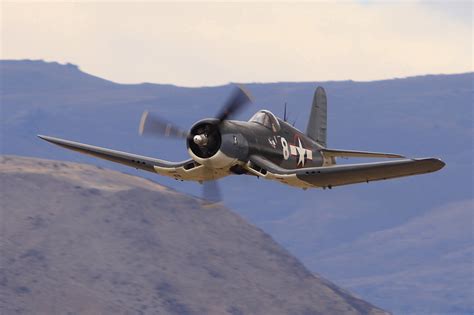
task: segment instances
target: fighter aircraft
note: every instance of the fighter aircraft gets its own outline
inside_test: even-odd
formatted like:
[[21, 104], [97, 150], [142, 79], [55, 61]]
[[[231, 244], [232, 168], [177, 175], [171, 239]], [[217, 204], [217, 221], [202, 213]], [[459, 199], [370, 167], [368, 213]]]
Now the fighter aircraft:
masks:
[[[315, 91], [306, 132], [301, 132], [286, 120], [286, 106], [283, 120], [267, 110], [259, 110], [247, 121], [230, 120], [251, 101], [251, 95], [242, 87], [235, 87], [233, 93], [215, 118], [209, 118], [198, 121], [187, 131], [183, 131], [175, 125], [149, 112], [144, 112], [139, 125], [139, 134], [144, 135], [185, 138], [190, 159], [180, 162], [172, 162], [42, 135], [38, 135], [40, 138], [65, 148], [183, 181], [197, 181], [201, 183], [210, 183], [205, 191], [215, 190], [214, 180], [231, 175], [250, 175], [279, 182], [304, 189], [313, 188], [331, 188], [337, 186], [382, 180], [433, 172], [442, 169], [446, 163], [437, 158], [406, 158], [400, 154], [331, 149], [327, 147], [327, 98], [323, 87], [318, 87]], [[337, 157], [378, 158], [396, 159], [391, 161], [336, 165]], [[204, 199], [216, 199], [215, 194], [207, 192]]]

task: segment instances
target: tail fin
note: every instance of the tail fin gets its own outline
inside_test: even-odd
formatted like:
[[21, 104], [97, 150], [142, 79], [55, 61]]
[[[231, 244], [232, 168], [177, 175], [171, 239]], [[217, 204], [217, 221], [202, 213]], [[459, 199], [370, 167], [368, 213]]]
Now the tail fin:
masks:
[[315, 92], [314, 96], [310, 115], [308, 123], [306, 132], [307, 136], [314, 140], [320, 144], [325, 147], [327, 146], [327, 99], [325, 91], [322, 87], [318, 87]]

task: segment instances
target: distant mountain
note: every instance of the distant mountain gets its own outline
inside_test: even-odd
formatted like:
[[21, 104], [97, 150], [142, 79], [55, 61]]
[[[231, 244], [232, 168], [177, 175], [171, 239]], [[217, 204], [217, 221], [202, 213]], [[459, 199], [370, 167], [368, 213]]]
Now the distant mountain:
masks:
[[[328, 143], [330, 147], [402, 153], [409, 157], [441, 157], [448, 165], [437, 173], [383, 182], [343, 187], [330, 190], [299, 190], [245, 176], [237, 176], [221, 180], [226, 205], [270, 234], [306, 264], [309, 268], [350, 287], [361, 296], [377, 304], [402, 314], [431, 312], [436, 304], [451, 314], [469, 314], [474, 312], [473, 301], [460, 293], [465, 308], [459, 309], [459, 300], [449, 298], [444, 292], [461, 292], [473, 273], [463, 265], [470, 262], [467, 255], [461, 255], [447, 265], [442, 258], [457, 251], [467, 252], [474, 243], [470, 229], [463, 225], [459, 234], [458, 220], [438, 220], [437, 212], [449, 213], [452, 206], [472, 202], [473, 136], [474, 73], [448, 75], [430, 75], [369, 82], [342, 81], [338, 82], [252, 83], [246, 85], [256, 102], [237, 118], [247, 119], [260, 108], [266, 108], [281, 116], [286, 101], [291, 122], [296, 121], [296, 126], [304, 130], [314, 89], [319, 85], [325, 86], [328, 96]], [[180, 160], [188, 157], [183, 142], [158, 139], [143, 139], [136, 134], [141, 113], [147, 108], [186, 128], [198, 119], [214, 116], [232, 89], [230, 85], [198, 88], [187, 88], [149, 83], [124, 85], [104, 80], [82, 72], [77, 66], [39, 61], [0, 61], [1, 87], [1, 151], [6, 154], [15, 154], [90, 163], [146, 177], [183, 192], [200, 194], [200, 184], [180, 182], [95, 159], [52, 146], [37, 139], [36, 134], [40, 133], [170, 160]], [[442, 224], [443, 228], [438, 230], [437, 241], [419, 243], [419, 233], [409, 233], [414, 248], [407, 248], [404, 240], [390, 231], [401, 229], [422, 218], [426, 225], [418, 225], [421, 231]], [[432, 264], [443, 267], [447, 275], [452, 274], [453, 279], [441, 278], [443, 290], [431, 292], [428, 297], [421, 288], [428, 281], [438, 281], [435, 274], [424, 274], [414, 271]], [[384, 232], [391, 247], [378, 246], [376, 256], [366, 240]], [[412, 273], [409, 281], [392, 286], [393, 274]], [[395, 256], [411, 264], [394, 264], [392, 246], [399, 249]], [[333, 263], [351, 261], [350, 268]], [[412, 259], [413, 252], [421, 253], [416, 260]], [[384, 289], [384, 294], [377, 294], [379, 288]], [[340, 160], [340, 164], [354, 161]]]
[[24, 60], [20, 62], [12, 60], [4, 60], [2, 63], [2, 88], [13, 93], [23, 93], [26, 86], [29, 92], [41, 93], [42, 92], [61, 91], [74, 89], [103, 88], [113, 87], [113, 83], [97, 77], [81, 72], [76, 65], [70, 64], [62, 65], [54, 62], [46, 63], [39, 60]]
[[0, 258], [0, 307], [2, 314], [231, 314], [385, 314], [386, 313], [312, 273], [267, 235], [223, 207], [202, 208], [199, 201], [144, 179], [87, 165], [14, 156], [5, 156], [0, 158], [1, 228], [2, 252]]
[[[474, 291], [473, 286], [473, 263], [474, 245], [472, 241], [474, 201], [470, 200], [440, 207], [397, 227], [372, 233], [351, 243], [318, 253], [312, 260], [313, 266], [321, 266], [323, 274], [331, 274], [338, 282], [351, 289], [355, 288], [365, 296], [376, 296], [385, 297], [384, 306], [399, 310], [401, 314], [411, 312], [422, 314], [468, 314], [473, 312]], [[429, 306], [419, 303], [421, 291]], [[400, 306], [400, 299], [413, 306], [404, 308]], [[368, 265], [370, 269], [359, 268], [360, 263]], [[351, 274], [352, 278], [346, 279], [345, 274]], [[394, 291], [399, 293], [393, 296]]]

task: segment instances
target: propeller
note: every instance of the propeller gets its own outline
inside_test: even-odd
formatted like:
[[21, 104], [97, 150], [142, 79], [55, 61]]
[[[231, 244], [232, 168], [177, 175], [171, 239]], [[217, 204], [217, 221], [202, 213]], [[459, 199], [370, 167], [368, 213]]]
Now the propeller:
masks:
[[153, 136], [158, 135], [166, 137], [179, 138], [187, 138], [188, 132], [184, 131], [179, 127], [174, 124], [163, 119], [158, 116], [147, 111], [144, 111], [141, 117], [139, 128], [139, 135], [151, 135]]
[[[151, 113], [148, 111], [144, 111], [141, 117], [139, 128], [139, 135], [157, 136], [161, 136], [175, 138], [186, 138], [190, 135], [175, 124], [164, 119], [155, 114]], [[244, 106], [252, 101], [251, 95], [241, 86], [237, 86], [217, 115], [218, 125], [243, 110]], [[204, 142], [201, 138], [194, 139], [196, 144]]]
[[221, 190], [217, 180], [212, 180], [208, 181], [203, 181], [202, 198], [203, 200], [205, 205], [213, 205], [218, 203], [222, 201], [222, 199]]
[[237, 86], [234, 90], [230, 97], [221, 109], [216, 117], [219, 121], [219, 124], [225, 120], [243, 110], [244, 106], [252, 101], [252, 98], [249, 92], [248, 92], [241, 86]]
[[[159, 136], [180, 139], [185, 139], [192, 137], [194, 144], [196, 144], [205, 155], [207, 151], [211, 151], [212, 144], [216, 142], [212, 138], [213, 130], [204, 130], [192, 136], [189, 132], [184, 131], [173, 123], [147, 111], [142, 114], [139, 127], [139, 134], [149, 136]], [[252, 100], [250, 93], [245, 90], [242, 86], [236, 86], [233, 91], [216, 116], [217, 120], [217, 127], [230, 118], [243, 110]], [[203, 190], [202, 195], [207, 204], [214, 204], [222, 201], [220, 189], [216, 180], [212, 180], [203, 182]]]

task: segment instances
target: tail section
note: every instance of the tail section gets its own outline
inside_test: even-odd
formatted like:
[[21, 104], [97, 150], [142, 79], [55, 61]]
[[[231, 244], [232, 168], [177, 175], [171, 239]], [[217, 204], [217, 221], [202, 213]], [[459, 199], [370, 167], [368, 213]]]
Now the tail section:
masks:
[[308, 123], [306, 132], [307, 136], [314, 140], [321, 145], [325, 147], [327, 146], [327, 99], [325, 91], [322, 87], [318, 87], [315, 92], [314, 96], [310, 115]]

